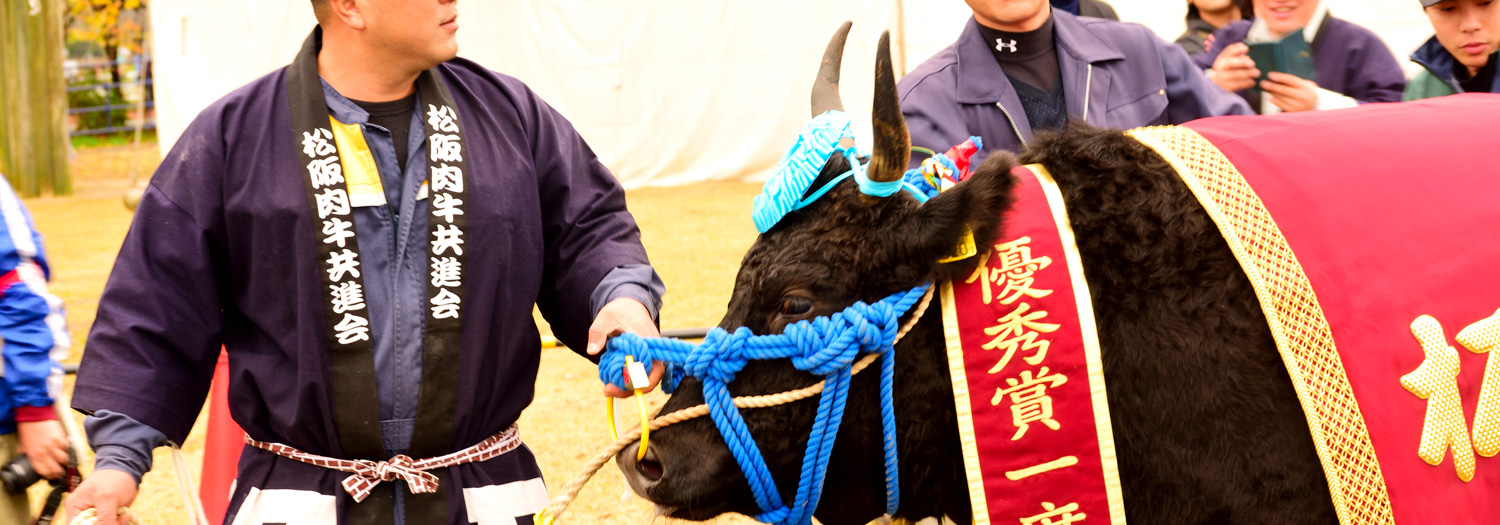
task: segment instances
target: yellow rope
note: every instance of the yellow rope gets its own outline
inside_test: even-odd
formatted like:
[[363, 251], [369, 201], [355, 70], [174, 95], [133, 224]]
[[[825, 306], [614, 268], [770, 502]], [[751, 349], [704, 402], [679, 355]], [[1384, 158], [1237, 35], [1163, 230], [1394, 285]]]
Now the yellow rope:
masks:
[[[588, 481], [606, 464], [628, 445], [636, 441], [641, 434], [641, 426], [626, 433], [591, 459], [581, 472], [566, 484], [535, 519], [541, 525], [552, 525], [565, 511]], [[735, 397], [732, 404], [739, 408], [762, 408], [781, 405], [809, 398], [823, 392], [826, 381], [821, 381], [813, 385], [804, 388], [781, 393], [757, 396]], [[647, 428], [651, 431], [709, 414], [706, 403], [654, 418]], [[902, 325], [893, 344], [900, 341], [915, 325], [928, 308], [936, 286], [931, 286], [927, 291], [906, 323]], [[879, 354], [869, 354], [860, 359], [851, 367], [851, 376], [857, 374], [875, 361]]]

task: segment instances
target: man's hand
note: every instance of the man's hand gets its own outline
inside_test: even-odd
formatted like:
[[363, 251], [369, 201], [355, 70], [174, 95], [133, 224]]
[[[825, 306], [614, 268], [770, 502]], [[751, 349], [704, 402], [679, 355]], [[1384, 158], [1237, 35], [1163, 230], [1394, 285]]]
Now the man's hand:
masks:
[[56, 420], [45, 420], [43, 421], [17, 422], [17, 431], [19, 442], [19, 450], [26, 455], [33, 469], [40, 475], [49, 479], [56, 479], [62, 476], [68, 460], [69, 441], [60, 422]]
[[1254, 62], [1248, 55], [1248, 46], [1243, 43], [1235, 43], [1225, 48], [1218, 56], [1214, 62], [1210, 78], [1216, 85], [1229, 92], [1233, 93], [1253, 87], [1260, 73]]
[[101, 469], [93, 472], [66, 500], [66, 522], [71, 522], [77, 515], [90, 508], [97, 508], [99, 525], [115, 525], [123, 522], [117, 514], [119, 507], [131, 504], [136, 496], [138, 487], [133, 477], [125, 472], [109, 469]]
[[1285, 112], [1296, 112], [1316, 109], [1318, 100], [1318, 87], [1315, 82], [1284, 73], [1276, 72], [1269, 72], [1269, 80], [1261, 82], [1260, 86], [1270, 97], [1271, 102]]
[[[599, 312], [589, 330], [586, 350], [588, 354], [595, 355], [602, 351], [608, 338], [626, 332], [632, 332], [644, 337], [658, 337], [660, 334], [649, 312], [643, 304], [636, 300], [628, 298], [618, 298], [606, 304]], [[665, 363], [658, 361], [653, 362], [648, 386], [641, 391], [649, 392], [657, 386], [666, 369]], [[605, 395], [620, 398], [630, 397], [632, 393], [607, 383], [604, 389]]]

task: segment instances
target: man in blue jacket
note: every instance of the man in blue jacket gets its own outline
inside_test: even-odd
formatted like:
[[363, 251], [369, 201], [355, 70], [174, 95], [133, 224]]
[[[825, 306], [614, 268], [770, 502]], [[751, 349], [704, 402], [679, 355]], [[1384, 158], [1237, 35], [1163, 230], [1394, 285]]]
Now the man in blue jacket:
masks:
[[[1239, 93], [1261, 114], [1354, 107], [1366, 103], [1400, 101], [1406, 83], [1404, 74], [1387, 46], [1370, 30], [1328, 15], [1328, 7], [1318, 0], [1254, 0], [1256, 19], [1231, 23], [1215, 33], [1213, 46], [1209, 50], [1194, 57], [1199, 66], [1211, 70], [1209, 74], [1215, 83], [1226, 90]], [[1247, 43], [1276, 41], [1295, 31], [1301, 31], [1310, 45], [1316, 79], [1304, 79], [1274, 70], [1253, 90], [1260, 72], [1248, 55]]]
[[980, 163], [989, 152], [1000, 150], [1018, 151], [1038, 130], [1061, 130], [1070, 120], [1123, 129], [1152, 125], [1176, 124], [1203, 117], [1252, 113], [1244, 101], [1212, 85], [1179, 47], [1163, 41], [1143, 26], [1075, 16], [1051, 7], [1046, 0], [967, 0], [974, 14], [955, 43], [927, 60], [900, 81], [898, 89], [913, 144], [942, 152], [974, 135], [983, 138], [984, 147], [973, 160]]
[[1495, 0], [1421, 0], [1422, 5], [1435, 30], [1435, 35], [1414, 52], [1409, 58], [1425, 68], [1407, 84], [1403, 100], [1413, 100], [1462, 93], [1500, 93], [1500, 70], [1496, 66], [1500, 48], [1500, 3]]
[[[60, 477], [68, 460], [68, 441], [55, 412], [53, 394], [61, 383], [50, 379], [61, 375], [54, 358], [66, 357], [69, 342], [59, 300], [47, 291], [47, 277], [49, 270], [39, 234], [35, 233], [30, 216], [9, 185], [0, 176], [0, 247], [0, 335], [3, 339], [4, 366], [0, 381], [3, 386], [4, 403], [0, 403], [0, 465], [8, 464], [23, 454], [38, 474], [48, 478]], [[26, 523], [31, 520], [26, 494], [10, 494], [0, 489], [0, 523]]]

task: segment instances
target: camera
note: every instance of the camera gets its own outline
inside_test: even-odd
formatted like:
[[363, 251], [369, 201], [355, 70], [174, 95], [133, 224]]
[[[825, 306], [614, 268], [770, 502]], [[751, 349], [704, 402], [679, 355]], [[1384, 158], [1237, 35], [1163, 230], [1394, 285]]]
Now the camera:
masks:
[[5, 491], [11, 494], [21, 494], [26, 492], [28, 488], [41, 480], [42, 476], [33, 469], [27, 456], [19, 453], [14, 460], [0, 468], [0, 483], [3, 483]]

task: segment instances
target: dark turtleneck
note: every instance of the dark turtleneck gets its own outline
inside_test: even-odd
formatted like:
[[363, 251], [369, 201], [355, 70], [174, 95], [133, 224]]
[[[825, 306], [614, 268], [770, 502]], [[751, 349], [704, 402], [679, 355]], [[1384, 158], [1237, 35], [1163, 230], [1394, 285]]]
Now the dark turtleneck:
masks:
[[1456, 77], [1465, 93], [1487, 93], [1491, 92], [1493, 78], [1495, 73], [1497, 58], [1497, 54], [1491, 54], [1486, 65], [1480, 69], [1473, 76], [1466, 78], [1468, 69], [1461, 64], [1455, 64], [1456, 70]]
[[1060, 71], [1056, 50], [1053, 19], [1050, 15], [1041, 27], [1027, 32], [1008, 32], [979, 25], [980, 31], [985, 38], [991, 52], [1007, 75], [1026, 83], [1045, 92], [1050, 91], [1056, 81], [1060, 79]]
[[979, 25], [981, 34], [989, 45], [991, 52], [1014, 87], [1033, 130], [1061, 130], [1067, 121], [1066, 101], [1064, 97], [1056, 48], [1053, 18], [1049, 16], [1042, 26], [1027, 32], [1008, 32]]

